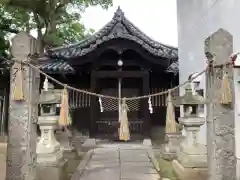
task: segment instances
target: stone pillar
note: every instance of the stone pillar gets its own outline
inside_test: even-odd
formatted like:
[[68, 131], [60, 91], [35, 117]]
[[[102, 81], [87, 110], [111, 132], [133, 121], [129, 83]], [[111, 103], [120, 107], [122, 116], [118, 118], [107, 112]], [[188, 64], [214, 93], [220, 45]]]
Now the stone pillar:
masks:
[[[236, 164], [235, 141], [235, 130], [234, 107], [234, 101], [230, 106], [221, 105], [218, 99], [219, 94], [218, 94], [221, 84], [222, 74], [222, 68], [215, 68], [213, 72], [214, 73], [208, 72], [207, 77], [207, 87], [206, 92], [208, 92], [207, 97], [208, 100], [213, 100], [207, 104], [207, 133], [208, 161], [208, 168], [209, 172], [208, 175], [210, 180], [236, 180]], [[229, 57], [233, 52], [233, 38], [230, 33], [223, 29], [219, 29], [205, 40], [205, 51], [209, 58], [214, 54], [216, 55], [214, 64], [221, 64], [229, 62]], [[232, 68], [228, 68], [229, 79], [233, 93], [234, 96], [233, 76], [233, 72]]]
[[[240, 114], [240, 103], [239, 101], [235, 101], [235, 128], [236, 148], [237, 166], [237, 180], [240, 180], [240, 141], [237, 140], [240, 139], [240, 120], [239, 122]], [[234, 73], [234, 77], [235, 95], [235, 99], [239, 99], [240, 97], [240, 56], [238, 55], [237, 61], [235, 63]]]
[[[16, 83], [17, 78], [16, 80], [15, 76], [18, 64], [14, 63], [13, 67], [11, 68], [10, 89], [9, 121], [8, 131], [9, 133], [8, 142], [7, 157], [7, 161], [6, 180], [36, 180], [36, 170], [35, 166], [36, 162], [36, 151], [37, 133], [36, 131], [38, 115], [39, 85], [40, 79], [39, 73], [27, 66], [23, 66], [23, 87], [25, 100], [21, 101], [16, 101], [12, 99], [12, 93]], [[37, 52], [37, 44], [35, 39], [31, 36], [23, 32], [21, 32], [15, 36], [12, 40], [12, 54], [14, 59], [21, 61], [25, 61], [35, 63], [34, 60], [30, 59], [28, 56], [33, 54]]]

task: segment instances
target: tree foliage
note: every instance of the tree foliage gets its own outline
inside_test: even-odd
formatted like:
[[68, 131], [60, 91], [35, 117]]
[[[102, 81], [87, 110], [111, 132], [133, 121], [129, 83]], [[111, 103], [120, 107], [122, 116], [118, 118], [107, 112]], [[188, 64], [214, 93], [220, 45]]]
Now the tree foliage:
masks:
[[[35, 30], [37, 33], [38, 39], [41, 44], [41, 51], [43, 52], [44, 48], [54, 47], [57, 46], [72, 43], [80, 40], [88, 35], [93, 33], [93, 29], [88, 29], [80, 22], [81, 14], [85, 11], [86, 7], [98, 5], [105, 9], [112, 5], [112, 0], [0, 0], [0, 32], [3, 32], [0, 35], [0, 42], [4, 41], [4, 37], [9, 33], [16, 33], [22, 31], [30, 32], [31, 30]], [[5, 43], [4, 47], [0, 47], [0, 49], [8, 47], [8, 43]]]

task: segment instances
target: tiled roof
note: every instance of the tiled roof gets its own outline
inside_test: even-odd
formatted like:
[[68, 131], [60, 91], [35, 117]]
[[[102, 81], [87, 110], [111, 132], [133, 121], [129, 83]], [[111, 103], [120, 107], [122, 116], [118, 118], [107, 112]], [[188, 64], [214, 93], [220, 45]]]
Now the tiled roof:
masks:
[[178, 57], [178, 53], [177, 48], [169, 46], [163, 44], [153, 40], [141, 31], [132, 23], [126, 18], [122, 10], [118, 8], [112, 20], [103, 27], [103, 28], [93, 35], [77, 43], [67, 46], [48, 50], [48, 55], [52, 57], [60, 57], [69, 58], [82, 56], [94, 50], [101, 44], [112, 39], [116, 39], [121, 38], [130, 40], [135, 42], [139, 44], [148, 51], [154, 55], [170, 59]]
[[52, 74], [53, 73], [69, 74], [71, 74], [75, 73], [74, 69], [66, 62], [62, 61], [57, 61], [53, 62], [44, 64], [42, 64], [38, 67], [45, 72], [48, 73]]
[[[119, 39], [124, 39], [132, 41], [138, 44], [148, 52], [157, 57], [161, 60], [167, 59], [174, 63], [178, 60], [178, 52], [177, 48], [162, 44], [152, 39], [145, 34], [126, 18], [122, 10], [118, 8], [112, 20], [96, 33], [93, 35], [75, 44], [70, 45], [56, 48], [48, 50], [45, 56], [52, 60], [56, 59], [56, 63], [54, 60], [54, 65], [59, 68], [53, 68], [63, 72], [67, 69], [71, 69], [69, 64], [65, 64], [67, 65], [66, 69], [63, 65], [62, 61], [64, 60], [67, 62], [68, 59], [74, 58], [81, 57], [95, 50], [102, 44], [110, 40]], [[50, 70], [52, 66], [51, 63], [45, 67]], [[62, 59], [58, 62], [61, 64], [57, 65], [57, 59]], [[169, 66], [168, 70], [171, 70], [171, 66]]]
[[174, 62], [167, 68], [166, 72], [177, 74], [178, 74], [179, 70], [179, 63], [180, 62], [176, 61]]

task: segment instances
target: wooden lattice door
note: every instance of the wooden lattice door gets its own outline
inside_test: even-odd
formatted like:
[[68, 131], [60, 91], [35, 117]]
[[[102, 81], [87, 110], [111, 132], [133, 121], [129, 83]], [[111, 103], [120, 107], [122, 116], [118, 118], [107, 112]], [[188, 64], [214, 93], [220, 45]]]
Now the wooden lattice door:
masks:
[[[100, 113], [97, 122], [97, 134], [105, 138], [110, 138], [117, 139], [118, 133], [119, 121], [118, 116], [119, 118], [119, 111], [118, 100], [114, 100], [105, 98], [102, 99], [103, 112]], [[143, 123], [140, 116], [140, 100], [136, 100], [127, 102], [130, 111], [128, 112], [128, 116], [131, 134], [141, 133], [142, 129], [142, 123]], [[122, 91], [122, 97], [126, 97], [137, 96], [139, 95], [139, 89], [135, 88], [123, 88]], [[113, 96], [117, 97], [118, 95], [118, 89], [116, 88], [106, 88], [108, 89], [103, 89], [101, 90], [101, 94]]]

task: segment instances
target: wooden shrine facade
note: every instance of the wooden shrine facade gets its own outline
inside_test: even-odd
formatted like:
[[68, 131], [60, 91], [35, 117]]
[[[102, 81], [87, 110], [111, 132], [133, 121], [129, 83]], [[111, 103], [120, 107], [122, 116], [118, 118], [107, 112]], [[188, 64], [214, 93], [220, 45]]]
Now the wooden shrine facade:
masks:
[[[119, 7], [112, 20], [98, 32], [78, 43], [69, 46], [52, 49], [47, 52], [44, 57], [40, 58], [40, 68], [57, 79], [63, 82], [71, 85], [77, 88], [105, 95], [118, 96], [119, 92], [118, 84], [120, 80], [121, 88], [121, 97], [129, 97], [145, 95], [158, 92], [169, 88], [178, 84], [178, 57], [176, 48], [164, 45], [151, 39], [142, 32], [127, 19]], [[118, 101], [106, 98], [101, 98], [71, 91], [69, 91], [70, 106], [72, 114], [73, 126], [77, 129], [82, 131], [86, 130], [94, 137], [99, 137], [115, 138], [117, 134], [118, 120]], [[165, 125], [166, 107], [166, 96], [152, 97], [151, 101], [153, 108], [153, 113], [149, 113], [149, 99], [126, 101], [130, 110], [128, 114], [130, 129], [132, 137], [148, 136], [152, 125]], [[120, 59], [123, 63], [121, 67], [117, 64]], [[99, 100], [101, 100], [103, 109], [100, 108]], [[55, 88], [61, 88], [56, 85]]]

